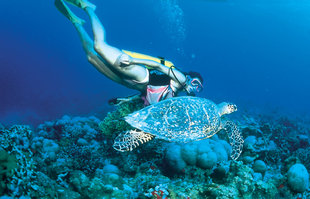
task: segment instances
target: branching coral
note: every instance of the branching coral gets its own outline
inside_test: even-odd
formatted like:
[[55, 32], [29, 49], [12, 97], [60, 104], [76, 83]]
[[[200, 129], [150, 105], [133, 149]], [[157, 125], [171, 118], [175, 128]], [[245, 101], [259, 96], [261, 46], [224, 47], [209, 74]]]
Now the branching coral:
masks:
[[295, 156], [304, 164], [308, 171], [310, 171], [310, 149], [309, 147], [307, 148], [303, 148], [299, 149], [292, 154]]
[[95, 117], [75, 117], [63, 116], [61, 119], [43, 124], [38, 127], [38, 137], [34, 138], [32, 146], [39, 153], [36, 157], [41, 166], [40, 171], [45, 172], [52, 173], [54, 178], [63, 172], [67, 172], [71, 169], [78, 170], [82, 170], [88, 173], [94, 172], [96, 168], [100, 166], [103, 158], [102, 154], [104, 154], [108, 147], [98, 142], [104, 142], [107, 140], [103, 140], [103, 135], [101, 134], [98, 126], [99, 120]]
[[253, 170], [247, 166], [243, 165], [241, 161], [237, 162], [231, 162], [231, 166], [229, 174], [225, 184], [221, 185], [213, 183], [209, 185], [206, 192], [208, 195], [215, 196], [219, 198], [250, 198], [274, 198], [278, 192], [275, 186], [271, 181], [265, 182], [261, 180], [254, 180], [253, 175]]
[[[243, 135], [246, 137], [245, 144], [244, 152], [242, 155], [244, 158], [252, 158], [253, 160], [259, 157], [259, 158], [263, 160], [270, 165], [275, 164], [279, 165], [295, 151], [299, 148], [305, 148], [310, 144], [306, 141], [307, 136], [303, 136], [299, 131], [305, 131], [305, 129], [302, 129], [295, 121], [281, 118], [277, 120], [273, 119], [266, 120], [267, 116], [261, 118], [255, 121], [252, 117], [246, 117], [244, 116], [239, 126], [242, 130]], [[250, 138], [256, 141], [248, 142]], [[305, 139], [301, 139], [302, 136]], [[246, 159], [242, 160], [247, 161]]]
[[33, 153], [29, 148], [30, 142], [32, 136], [32, 132], [29, 126], [16, 125], [8, 129], [1, 129], [0, 143], [4, 150], [6, 150], [9, 155], [15, 157], [17, 162], [16, 167], [14, 165], [14, 170], [13, 174], [7, 178], [7, 183], [5, 188], [6, 194], [16, 197], [17, 196], [25, 195], [32, 196], [32, 192], [36, 187], [34, 181], [36, 177], [35, 170], [35, 164], [33, 158], [32, 159]]

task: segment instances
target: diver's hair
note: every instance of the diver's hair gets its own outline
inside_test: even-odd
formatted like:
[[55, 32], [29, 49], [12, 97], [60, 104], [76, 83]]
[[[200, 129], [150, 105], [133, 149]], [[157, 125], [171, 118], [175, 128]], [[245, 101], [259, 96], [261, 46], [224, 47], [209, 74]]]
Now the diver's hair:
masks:
[[203, 84], [203, 78], [200, 73], [192, 71], [188, 71], [190, 72], [183, 72], [184, 75], [188, 75], [192, 78], [199, 78], [200, 79], [202, 84]]
[[[167, 75], [161, 72], [154, 70], [150, 70], [149, 84], [154, 86], [158, 86], [169, 85], [170, 83], [171, 78]], [[185, 75], [189, 75], [192, 78], [198, 78], [202, 81], [200, 82], [203, 83], [203, 79], [200, 73], [192, 71], [188, 71], [190, 72], [181, 72]]]

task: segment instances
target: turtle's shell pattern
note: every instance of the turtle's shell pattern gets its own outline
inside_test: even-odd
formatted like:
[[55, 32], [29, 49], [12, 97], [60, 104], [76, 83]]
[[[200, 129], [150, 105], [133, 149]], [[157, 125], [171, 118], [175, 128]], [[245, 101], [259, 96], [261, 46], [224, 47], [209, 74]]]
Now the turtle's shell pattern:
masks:
[[203, 139], [213, 136], [214, 134], [218, 132], [220, 125], [220, 116], [216, 103], [204, 98], [184, 96], [185, 97], [176, 97], [164, 100], [158, 103], [148, 106], [125, 117], [125, 120], [132, 126], [145, 132], [156, 136], [156, 138], [177, 142], [185, 142]]

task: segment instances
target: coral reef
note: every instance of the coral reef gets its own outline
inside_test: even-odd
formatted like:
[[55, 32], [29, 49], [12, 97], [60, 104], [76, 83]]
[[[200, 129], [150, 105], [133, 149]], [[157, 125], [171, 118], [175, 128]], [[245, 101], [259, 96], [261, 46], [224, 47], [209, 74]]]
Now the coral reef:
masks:
[[32, 191], [35, 190], [38, 186], [35, 181], [37, 176], [35, 170], [36, 165], [33, 158], [33, 153], [29, 148], [33, 133], [29, 126], [14, 125], [9, 129], [0, 129], [0, 141], [2, 149], [2, 160], [4, 161], [2, 165], [4, 170], [3, 177], [5, 185], [1, 187], [3, 193], [9, 192], [12, 196], [17, 197], [21, 196], [24, 194], [28, 196], [32, 196]]
[[108, 199], [113, 198], [167, 199], [260, 198], [310, 198], [309, 183], [309, 172], [310, 162], [309, 137], [310, 127], [303, 120], [271, 116], [251, 115], [244, 114], [235, 120], [245, 137], [244, 150], [239, 159], [235, 161], [230, 158], [230, 147], [227, 136], [224, 132], [220, 132], [209, 139], [183, 144], [173, 143], [157, 140], [147, 143], [133, 151], [121, 153], [112, 149], [113, 139], [119, 132], [130, 128], [121, 118], [142, 107], [142, 103], [135, 102], [121, 104], [102, 121], [95, 117], [78, 117], [64, 116], [58, 120], [46, 122], [33, 129], [28, 126], [16, 125], [9, 128], [0, 127], [0, 166], [1, 170], [0, 193], [4, 198], [76, 198], [95, 199], [104, 198]]

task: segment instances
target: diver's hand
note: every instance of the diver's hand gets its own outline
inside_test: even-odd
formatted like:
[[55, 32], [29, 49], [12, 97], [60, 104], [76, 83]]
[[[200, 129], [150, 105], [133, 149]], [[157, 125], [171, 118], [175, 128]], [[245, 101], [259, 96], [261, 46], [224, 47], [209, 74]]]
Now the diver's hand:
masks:
[[122, 104], [126, 102], [129, 102], [131, 100], [127, 98], [114, 98], [112, 99], [111, 99], [108, 101], [109, 105], [113, 105], [117, 106]]
[[131, 65], [132, 63], [132, 57], [124, 53], [119, 57], [119, 62], [121, 67], [125, 67]]

